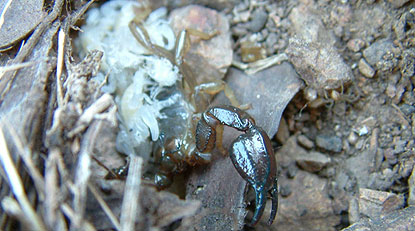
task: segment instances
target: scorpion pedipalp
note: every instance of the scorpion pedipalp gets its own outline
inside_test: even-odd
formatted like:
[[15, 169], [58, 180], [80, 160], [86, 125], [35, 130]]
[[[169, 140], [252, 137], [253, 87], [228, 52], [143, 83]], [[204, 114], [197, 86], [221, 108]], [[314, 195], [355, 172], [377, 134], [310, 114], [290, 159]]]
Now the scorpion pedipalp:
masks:
[[[256, 126], [253, 118], [247, 113], [233, 106], [217, 106], [209, 109], [203, 114], [198, 126], [205, 128], [210, 126], [210, 129], [197, 129], [196, 134], [197, 144], [210, 144], [208, 145], [198, 145], [197, 148], [202, 152], [209, 152], [213, 149], [215, 140], [213, 137], [215, 128], [218, 124], [228, 126], [246, 133], [241, 135], [233, 141], [230, 147], [229, 152], [230, 157], [234, 166], [243, 179], [244, 179], [252, 186], [255, 191], [256, 197], [256, 203], [254, 215], [250, 224], [253, 226], [259, 221], [264, 211], [267, 198], [267, 193], [269, 189], [272, 197], [272, 211], [268, 223], [272, 224], [277, 212], [278, 206], [278, 186], [276, 174], [276, 162], [271, 142], [267, 134], [260, 127]], [[210, 140], [210, 142], [199, 142], [201, 141]]]

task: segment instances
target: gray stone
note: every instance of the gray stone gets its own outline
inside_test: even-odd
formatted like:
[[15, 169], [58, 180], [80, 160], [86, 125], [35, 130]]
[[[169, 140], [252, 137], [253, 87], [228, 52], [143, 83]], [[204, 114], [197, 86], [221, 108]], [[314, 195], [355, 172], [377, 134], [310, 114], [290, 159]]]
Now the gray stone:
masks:
[[295, 177], [298, 172], [299, 169], [298, 168], [295, 164], [292, 164], [288, 166], [287, 171], [287, 177], [292, 179], [293, 178]]
[[372, 66], [374, 66], [382, 60], [384, 55], [388, 52], [391, 52], [394, 47], [393, 42], [387, 39], [382, 39], [372, 44], [363, 51], [363, 55], [368, 63]]
[[316, 13], [311, 5], [307, 4], [300, 4], [299, 6], [292, 9], [288, 17], [292, 24], [289, 28], [296, 36], [308, 43], [315, 43], [328, 44], [329, 47], [334, 44], [336, 40], [334, 34], [327, 30], [322, 22], [320, 14]]
[[258, 8], [253, 12], [252, 16], [252, 20], [248, 23], [248, 29], [253, 32], [258, 32], [264, 27], [266, 22], [267, 22], [268, 16], [264, 9], [260, 8]]
[[279, 194], [283, 197], [287, 197], [292, 193], [291, 186], [288, 184], [283, 184], [285, 185], [280, 185], [280, 187]]
[[345, 163], [345, 168], [350, 172], [352, 176], [356, 177], [357, 180], [360, 187], [367, 187], [367, 186], [369, 182], [369, 175], [371, 171], [371, 170], [375, 165], [375, 160], [376, 152], [372, 152], [368, 150], [365, 150], [361, 152], [356, 153], [358, 154], [357, 155], [347, 159]]
[[316, 145], [321, 148], [325, 149], [325, 150], [338, 153], [339, 152], [341, 152], [342, 148], [342, 140], [340, 137], [333, 135], [318, 135], [316, 138]]

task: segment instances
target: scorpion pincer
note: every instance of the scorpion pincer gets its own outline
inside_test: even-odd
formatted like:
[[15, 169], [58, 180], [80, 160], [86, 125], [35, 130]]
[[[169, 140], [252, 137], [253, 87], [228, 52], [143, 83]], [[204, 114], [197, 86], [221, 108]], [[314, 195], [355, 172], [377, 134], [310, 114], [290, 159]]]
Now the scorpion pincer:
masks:
[[230, 157], [234, 166], [243, 179], [244, 179], [251, 185], [255, 192], [256, 196], [256, 202], [255, 211], [251, 222], [251, 226], [255, 225], [261, 217], [264, 211], [268, 190], [272, 198], [272, 208], [270, 217], [268, 221], [269, 225], [271, 225], [276, 215], [278, 207], [278, 186], [276, 172], [276, 162], [271, 142], [267, 134], [260, 127], [256, 126], [253, 118], [247, 113], [236, 107], [223, 105], [221, 106], [215, 106], [210, 108], [202, 114], [202, 119], [198, 122], [196, 130], [196, 145], [198, 150], [203, 153], [208, 153], [212, 151], [216, 144], [219, 149], [223, 149], [221, 141], [223, 130], [223, 126], [234, 128], [245, 133], [236, 138], [232, 143], [229, 150]]

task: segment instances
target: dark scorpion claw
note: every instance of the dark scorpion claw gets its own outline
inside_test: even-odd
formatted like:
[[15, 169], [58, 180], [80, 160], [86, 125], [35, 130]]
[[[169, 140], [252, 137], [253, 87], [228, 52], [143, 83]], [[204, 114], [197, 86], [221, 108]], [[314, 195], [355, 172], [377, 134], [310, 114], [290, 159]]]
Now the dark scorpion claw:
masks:
[[[221, 148], [221, 141], [223, 126], [228, 126], [246, 133], [239, 136], [236, 140], [232, 142], [229, 152], [230, 157], [234, 166], [238, 172], [254, 189], [256, 196], [256, 205], [254, 214], [250, 225], [253, 226], [258, 222], [262, 215], [265, 208], [268, 191], [271, 195], [272, 199], [272, 208], [270, 217], [267, 223], [272, 224], [277, 212], [278, 206], [278, 185], [276, 173], [276, 162], [271, 142], [267, 134], [260, 127], [256, 126], [253, 118], [247, 113], [237, 108], [230, 106], [217, 106], [209, 109], [202, 115], [202, 119], [198, 122], [196, 133], [196, 143], [197, 147], [200, 152], [210, 152], [216, 144]], [[215, 139], [218, 135], [218, 140]]]

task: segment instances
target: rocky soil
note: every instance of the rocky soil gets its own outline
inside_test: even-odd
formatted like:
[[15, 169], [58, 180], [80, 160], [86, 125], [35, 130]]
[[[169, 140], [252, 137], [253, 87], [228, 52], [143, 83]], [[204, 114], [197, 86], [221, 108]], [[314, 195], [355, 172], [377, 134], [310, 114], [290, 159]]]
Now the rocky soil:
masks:
[[[206, 76], [212, 73], [220, 79], [226, 72], [225, 79], [234, 90], [239, 102], [251, 104], [250, 112], [272, 138], [277, 160], [280, 194], [277, 218], [271, 226], [266, 225], [270, 209], [269, 202], [261, 222], [254, 227], [243, 226], [251, 214], [253, 196], [245, 191], [246, 184], [231, 166], [228, 158], [215, 157], [211, 164], [190, 169], [176, 179], [175, 187], [159, 192], [142, 180], [141, 158], [131, 158], [128, 179], [107, 180], [109, 169], [124, 165], [126, 157], [115, 153], [115, 138], [118, 130], [115, 105], [112, 96], [99, 92], [101, 85], [93, 80], [99, 68], [102, 53], [92, 53], [82, 61], [75, 52], [72, 41], [76, 38], [87, 8], [98, 7], [101, 3], [56, 0], [20, 5], [15, 1], [0, 1], [0, 9], [10, 11], [0, 16], [0, 113], [1, 209], [0, 230], [28, 229], [53, 230], [77, 229], [84, 230], [149, 230], [294, 230], [415, 230], [415, 0], [338, 0], [334, 1], [290, 0], [275, 1], [269, 0], [196, 0], [152, 1], [151, 7], [167, 6], [176, 31], [195, 24], [198, 30], [220, 30], [223, 38], [212, 43], [193, 39], [194, 46], [188, 56], [194, 72]], [[220, 94], [212, 103], [223, 103], [227, 100]], [[226, 49], [209, 49], [226, 43]], [[203, 7], [187, 6], [195, 3]], [[26, 16], [16, 18], [17, 13]], [[231, 141], [226, 137], [224, 144]]]
[[[413, 222], [407, 220], [404, 224], [391, 223], [388, 219], [401, 211], [411, 211], [403, 208], [414, 204], [414, 128], [414, 44], [414, 1], [303, 1], [258, 2], [237, 5], [230, 14], [232, 32], [237, 45], [237, 57], [248, 62], [244, 43], [256, 46], [261, 58], [284, 52], [288, 54], [289, 60], [307, 86], [294, 98], [285, 111], [275, 140], [280, 145], [277, 149], [277, 158], [280, 168], [280, 208], [276, 224], [272, 226], [271, 230], [337, 230], [353, 225], [345, 230], [384, 230], [385, 224], [394, 230], [413, 229]], [[414, 217], [413, 212], [407, 212], [409, 217]]]

